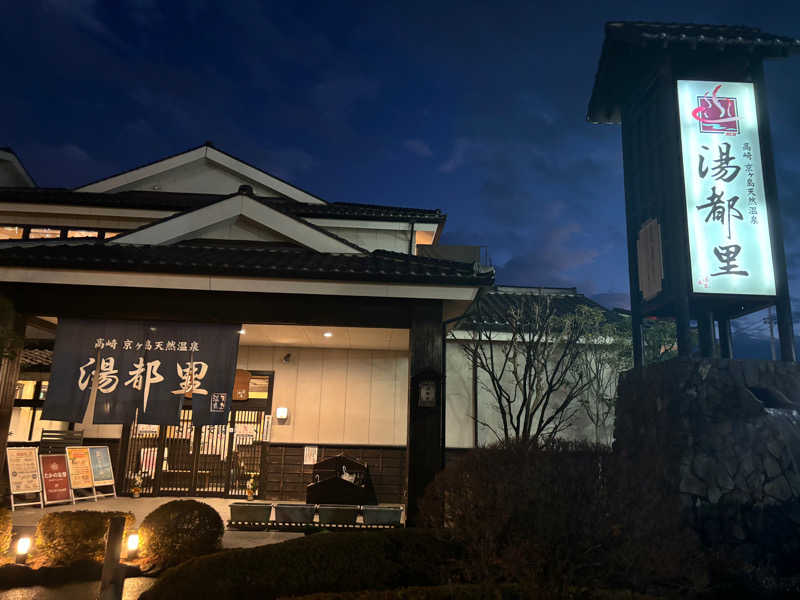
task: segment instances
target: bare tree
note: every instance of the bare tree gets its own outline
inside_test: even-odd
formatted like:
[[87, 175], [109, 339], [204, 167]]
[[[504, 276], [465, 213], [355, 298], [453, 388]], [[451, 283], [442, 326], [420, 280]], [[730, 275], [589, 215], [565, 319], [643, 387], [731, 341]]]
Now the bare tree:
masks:
[[580, 406], [578, 402], [588, 385], [585, 375], [576, 367], [583, 348], [582, 339], [586, 333], [586, 320], [574, 312], [559, 312], [550, 295], [521, 294], [516, 296], [514, 305], [503, 313], [484, 299], [478, 301], [466, 319], [468, 338], [462, 346], [468, 360], [479, 372], [479, 387], [489, 395], [498, 411], [500, 424], [496, 427], [475, 415], [478, 422], [491, 430], [499, 441], [524, 440], [533, 443], [550, 440], [570, 425]]
[[615, 413], [618, 378], [620, 373], [632, 367], [632, 342], [629, 328], [619, 323], [609, 322], [602, 310], [582, 306], [579, 315], [584, 321], [585, 338], [584, 346], [578, 356], [576, 367], [583, 374], [587, 384], [585, 392], [580, 400], [584, 413], [593, 426], [595, 444], [611, 445], [613, 435], [612, 426]]

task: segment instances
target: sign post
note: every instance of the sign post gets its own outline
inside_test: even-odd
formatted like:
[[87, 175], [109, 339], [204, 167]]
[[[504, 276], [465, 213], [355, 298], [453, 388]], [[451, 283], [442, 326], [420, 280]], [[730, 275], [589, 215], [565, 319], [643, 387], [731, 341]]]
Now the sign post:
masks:
[[[16, 447], [6, 449], [10, 488], [10, 497], [12, 512], [16, 507], [37, 505], [43, 509], [42, 488], [36, 447]], [[32, 502], [19, 502], [14, 500], [16, 494], [38, 494], [40, 500]]]
[[[69, 476], [74, 496], [74, 501], [83, 500], [92, 500], [97, 501], [97, 495], [93, 479], [89, 447], [82, 446], [66, 448], [66, 455], [68, 463]], [[76, 493], [79, 490], [86, 493], [79, 495]]]
[[66, 455], [62, 454], [55, 454], [51, 455], [39, 455], [39, 461], [41, 470], [43, 485], [43, 499], [45, 505], [66, 503], [70, 503], [74, 504], [74, 499], [70, 482]]

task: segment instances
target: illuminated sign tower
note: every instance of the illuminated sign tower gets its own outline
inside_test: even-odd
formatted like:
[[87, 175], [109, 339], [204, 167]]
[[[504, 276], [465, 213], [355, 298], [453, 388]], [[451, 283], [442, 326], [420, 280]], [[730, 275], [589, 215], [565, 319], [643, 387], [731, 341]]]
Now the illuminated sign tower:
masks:
[[648, 316], [676, 318], [679, 354], [690, 353], [689, 320], [697, 320], [702, 356], [714, 356], [714, 321], [718, 323], [721, 357], [731, 358], [730, 320], [775, 304], [783, 361], [795, 360], [791, 311], [763, 75], [763, 58], [783, 57], [800, 50], [800, 40], [766, 34], [755, 28], [672, 24], [615, 22], [606, 24], [606, 35], [587, 117], [592, 123], [622, 123], [628, 251], [635, 365], [643, 365], [642, 320]]

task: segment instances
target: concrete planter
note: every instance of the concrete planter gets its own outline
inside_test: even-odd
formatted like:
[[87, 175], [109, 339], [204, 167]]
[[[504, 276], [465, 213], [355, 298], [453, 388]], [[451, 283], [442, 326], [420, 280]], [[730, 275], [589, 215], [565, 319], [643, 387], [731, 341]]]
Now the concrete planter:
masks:
[[266, 524], [269, 520], [272, 504], [268, 503], [237, 503], [230, 504], [230, 520], [234, 522], [259, 523]]
[[315, 506], [307, 504], [275, 504], [275, 522], [282, 522], [310, 523], [313, 522]]
[[396, 507], [364, 506], [363, 511], [364, 523], [368, 525], [399, 525], [401, 522], [402, 508]]
[[319, 510], [319, 519], [320, 523], [337, 524], [355, 524], [358, 513], [358, 506], [352, 505], [320, 505]]

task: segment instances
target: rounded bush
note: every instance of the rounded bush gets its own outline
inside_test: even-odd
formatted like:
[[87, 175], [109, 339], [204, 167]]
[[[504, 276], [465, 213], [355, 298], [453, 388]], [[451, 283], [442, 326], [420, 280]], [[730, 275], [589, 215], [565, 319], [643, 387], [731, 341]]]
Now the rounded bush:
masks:
[[160, 506], [145, 517], [139, 529], [140, 553], [142, 557], [152, 563], [165, 567], [177, 564], [192, 557], [217, 551], [220, 547], [224, 526], [219, 514], [208, 504], [192, 500], [174, 500]]
[[65, 511], [44, 514], [38, 523], [35, 538], [35, 552], [45, 557], [50, 565], [64, 565], [83, 560], [103, 561], [105, 552], [105, 540], [109, 522], [112, 517], [121, 516], [126, 519], [125, 530], [131, 529], [135, 521], [134, 514], [115, 511]]
[[12, 537], [12, 514], [10, 510], [4, 507], [0, 509], [0, 555], [5, 554], [8, 550], [10, 546]]

